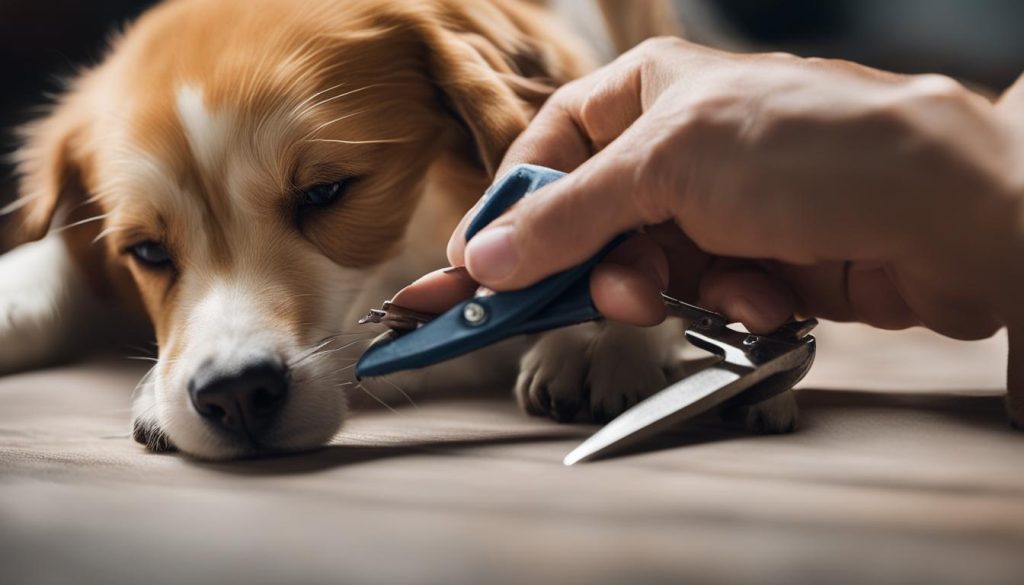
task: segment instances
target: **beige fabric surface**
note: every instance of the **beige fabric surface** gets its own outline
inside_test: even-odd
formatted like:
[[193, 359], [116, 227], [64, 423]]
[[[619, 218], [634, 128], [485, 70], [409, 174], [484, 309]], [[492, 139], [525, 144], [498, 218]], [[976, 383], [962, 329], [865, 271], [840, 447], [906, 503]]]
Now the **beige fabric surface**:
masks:
[[174, 455], [149, 455], [127, 438], [129, 392], [144, 369], [123, 360], [102, 360], [0, 379], [0, 583], [530, 583], [695, 583], [699, 582], [824, 583], [1024, 583], [1024, 435], [1009, 429], [1002, 408], [1005, 337], [972, 344], [947, 341], [922, 331], [882, 334], [862, 327], [826, 325], [819, 332], [819, 360], [799, 392], [803, 424], [790, 436], [754, 437], [703, 419], [659, 441], [656, 450], [573, 468], [562, 467], [559, 460], [593, 428], [560, 425], [521, 416], [510, 402], [471, 399], [360, 413], [326, 450], [290, 457], [225, 464], [200, 463]]

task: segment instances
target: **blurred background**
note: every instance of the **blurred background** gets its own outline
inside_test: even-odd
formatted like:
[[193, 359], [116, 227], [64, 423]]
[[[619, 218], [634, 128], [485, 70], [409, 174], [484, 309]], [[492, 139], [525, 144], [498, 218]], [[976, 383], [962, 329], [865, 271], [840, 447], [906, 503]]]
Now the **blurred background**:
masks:
[[[1019, 29], [1024, 20], [1024, 2], [1013, 0], [675, 0], [675, 6], [690, 38], [704, 43], [740, 50], [785, 50], [804, 55], [840, 57], [899, 72], [941, 72], [997, 92], [1010, 84], [1024, 69], [1024, 38]], [[106, 40], [154, 2], [150, 0], [104, 0], [96, 3], [77, 0], [1, 0], [0, 5], [0, 134], [0, 148], [5, 154], [16, 147], [12, 127], [36, 113], [61, 86], [60, 80], [101, 57]], [[11, 169], [5, 160], [0, 166], [0, 204], [11, 195]], [[591, 8], [596, 0], [570, 1], [570, 11]]]

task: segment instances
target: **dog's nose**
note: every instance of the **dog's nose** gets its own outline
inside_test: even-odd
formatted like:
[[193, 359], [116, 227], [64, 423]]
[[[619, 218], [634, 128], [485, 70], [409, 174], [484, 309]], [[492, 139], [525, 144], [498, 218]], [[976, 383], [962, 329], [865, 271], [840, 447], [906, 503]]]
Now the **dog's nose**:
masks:
[[214, 372], [206, 368], [191, 379], [187, 388], [194, 408], [204, 417], [225, 430], [254, 441], [266, 428], [284, 404], [288, 388], [287, 371], [275, 362], [261, 362], [249, 365], [239, 371], [228, 374]]

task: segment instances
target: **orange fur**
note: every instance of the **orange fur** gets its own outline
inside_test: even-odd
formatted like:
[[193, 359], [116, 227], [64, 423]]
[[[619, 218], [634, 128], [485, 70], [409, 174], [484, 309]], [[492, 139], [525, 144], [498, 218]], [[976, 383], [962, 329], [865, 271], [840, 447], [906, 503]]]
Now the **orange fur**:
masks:
[[[103, 63], [79, 76], [50, 116], [26, 128], [26, 145], [19, 155], [22, 183], [21, 240], [40, 238], [51, 224], [87, 220], [86, 213], [104, 217], [65, 232], [72, 250], [98, 288], [131, 303], [137, 294], [153, 324], [161, 350], [157, 387], [165, 404], [177, 404], [204, 337], [216, 337], [200, 325], [213, 298], [240, 298], [238, 311], [247, 313], [246, 330], [274, 332], [276, 348], [286, 359], [342, 327], [331, 303], [348, 303], [370, 277], [397, 257], [422, 258], [411, 269], [422, 272], [441, 258], [447, 231], [487, 185], [505, 150], [554, 87], [584, 72], [589, 63], [537, 7], [510, 0], [173, 0], [149, 11], [119, 40]], [[300, 193], [310, 185], [352, 179], [341, 203], [300, 217], [296, 211]], [[172, 254], [174, 269], [142, 267], [124, 251], [140, 241], [160, 241]], [[184, 433], [197, 431], [167, 418], [172, 440], [196, 452], [202, 449]]]
[[[234, 112], [239, 149], [249, 149], [259, 176], [247, 176], [247, 192], [263, 220], [277, 224], [280, 232], [291, 232], [289, 206], [297, 188], [343, 176], [360, 177], [345, 205], [312, 219], [303, 234], [289, 233], [280, 237], [308, 239], [334, 261], [347, 266], [376, 265], [390, 257], [405, 231], [429, 168], [444, 151], [468, 155], [467, 128], [485, 172], [490, 172], [550, 89], [583, 71], [585, 62], [544, 27], [534, 8], [510, 2], [422, 1], [303, 2], [272, 0], [240, 2], [177, 0], [147, 13], [114, 47], [108, 60], [82, 78], [49, 118], [29, 128], [22, 163], [25, 240], [42, 236], [59, 202], [75, 207], [89, 194], [111, 219], [78, 231], [95, 236], [103, 226], [111, 231], [106, 250], [115, 258], [134, 239], [165, 240], [187, 270], [190, 231], [200, 230], [211, 239], [212, 267], [234, 262], [226, 251], [231, 230], [232, 203], [224, 195], [226, 177], [198, 169], [174, 107], [175, 87], [187, 82], [202, 86], [208, 108]], [[160, 162], [188, 196], [199, 198], [205, 213], [198, 225], [189, 224], [145, 196], [145, 184], [127, 184], [118, 167], [130, 166], [133, 149]], [[135, 277], [159, 331], [168, 312], [163, 304], [173, 283], [155, 283], [151, 276], [135, 269]], [[291, 119], [278, 120], [265, 136], [260, 125], [335, 85], [350, 96]], [[462, 212], [484, 182], [479, 177], [464, 177], [471, 186], [452, 213]], [[383, 141], [377, 145], [304, 141], [308, 135], [316, 140]], [[107, 163], [110, 172], [87, 173], [94, 160]]]

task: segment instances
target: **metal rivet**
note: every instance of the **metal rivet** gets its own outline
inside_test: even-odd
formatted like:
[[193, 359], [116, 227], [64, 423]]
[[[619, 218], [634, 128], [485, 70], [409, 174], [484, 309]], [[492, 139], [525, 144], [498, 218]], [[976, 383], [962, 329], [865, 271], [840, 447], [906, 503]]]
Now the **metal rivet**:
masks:
[[465, 307], [463, 311], [463, 318], [469, 325], [479, 325], [486, 321], [488, 314], [486, 308], [481, 304], [474, 302], [470, 302]]
[[712, 325], [712, 321], [709, 317], [705, 317], [700, 319], [697, 325], [698, 328], [707, 329]]
[[753, 335], [748, 335], [743, 341], [744, 346], [745, 345], [753, 345], [757, 343], [759, 339], [757, 336]]

